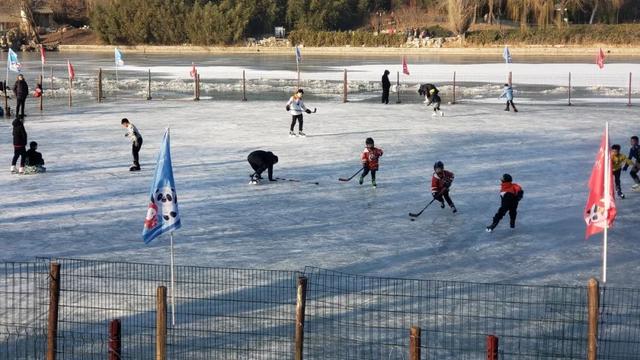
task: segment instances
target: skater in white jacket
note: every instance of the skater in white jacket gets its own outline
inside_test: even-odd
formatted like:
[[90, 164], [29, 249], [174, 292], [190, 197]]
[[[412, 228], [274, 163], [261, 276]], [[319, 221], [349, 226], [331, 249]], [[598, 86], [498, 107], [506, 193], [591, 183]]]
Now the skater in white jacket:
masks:
[[286, 105], [286, 109], [292, 116], [292, 123], [291, 121], [289, 136], [296, 136], [294, 129], [297, 120], [299, 129], [298, 136], [305, 136], [303, 129], [303, 112], [310, 114], [312, 111], [306, 108], [302, 99], [304, 93], [303, 89], [298, 89], [296, 93], [290, 98]]

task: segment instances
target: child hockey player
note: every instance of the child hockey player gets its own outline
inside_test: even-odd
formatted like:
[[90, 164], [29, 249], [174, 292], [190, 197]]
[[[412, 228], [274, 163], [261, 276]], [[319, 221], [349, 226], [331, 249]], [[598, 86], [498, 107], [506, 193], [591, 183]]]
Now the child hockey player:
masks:
[[504, 111], [510, 111], [510, 104], [513, 108], [514, 112], [518, 112], [513, 101], [513, 91], [512, 87], [508, 84], [504, 84], [503, 92], [500, 96], [499, 98], [506, 98], [506, 107]]
[[302, 137], [306, 136], [303, 130], [303, 111], [310, 115], [311, 111], [304, 104], [302, 98], [304, 93], [303, 89], [298, 89], [296, 93], [290, 98], [286, 105], [286, 109], [292, 116], [292, 123], [291, 121], [289, 136], [296, 136], [294, 129], [297, 120], [298, 124], [299, 131], [297, 135]]
[[432, 177], [431, 188], [432, 194], [435, 200], [439, 201], [441, 204], [441, 208], [445, 209], [445, 200], [452, 210], [453, 214], [457, 212], [457, 210], [449, 195], [449, 190], [454, 179], [454, 175], [451, 171], [444, 170], [444, 165], [442, 161], [437, 161], [434, 165], [434, 172]]
[[617, 195], [622, 199], [626, 198], [625, 197], [621, 190], [621, 186], [620, 179], [622, 168], [622, 164], [624, 163], [626, 164], [625, 169], [626, 171], [627, 166], [634, 166], [635, 164], [624, 155], [620, 153], [621, 147], [618, 143], [611, 146], [611, 153], [612, 167], [615, 183], [615, 187]]
[[431, 89], [430, 92], [431, 96], [429, 100], [431, 101], [426, 105], [428, 106], [433, 103], [433, 112], [432, 116], [437, 116], [439, 112], [439, 116], [444, 116], [444, 112], [440, 109], [441, 100], [436, 89]]
[[250, 175], [251, 180], [250, 183], [253, 184], [258, 184], [260, 179], [262, 179], [261, 174], [266, 170], [268, 170], [268, 177], [269, 181], [277, 181], [273, 177], [273, 165], [278, 163], [278, 157], [271, 152], [261, 150], [257, 150], [252, 152], [248, 155], [247, 159], [250, 165], [254, 171], [254, 173]]
[[[631, 169], [630, 174], [635, 183], [632, 187], [632, 190], [636, 191], [640, 191], [640, 180], [638, 176], [638, 172], [640, 171], [640, 147], [638, 139], [638, 136], [632, 136], [630, 140], [630, 148], [629, 152], [628, 159], [635, 162]], [[622, 171], [626, 171], [629, 165], [625, 164]]]
[[440, 91], [432, 84], [428, 83], [426, 84], [421, 84], [418, 91], [419, 95], [426, 97], [425, 98], [424, 104], [425, 103], [429, 104], [427, 106], [431, 104], [431, 89], [432, 91], [433, 89], [436, 94]]
[[371, 177], [372, 185], [375, 189], [376, 185], [376, 173], [379, 167], [378, 159], [383, 155], [383, 150], [379, 148], [374, 147], [374, 140], [370, 137], [365, 140], [365, 148], [361, 155], [361, 159], [363, 166], [363, 172], [359, 179], [359, 184], [362, 185], [365, 177], [371, 171]]
[[492, 224], [486, 227], [486, 232], [492, 232], [507, 212], [509, 213], [510, 219], [510, 227], [515, 229], [515, 224], [517, 213], [517, 209], [519, 202], [523, 197], [523, 191], [520, 185], [512, 182], [512, 176], [509, 174], [504, 174], [501, 179], [501, 188], [500, 192], [501, 198], [501, 205], [494, 217]]
[[26, 166], [25, 170], [25, 174], [42, 173], [46, 171], [46, 169], [44, 166], [45, 162], [44, 161], [41, 153], [37, 151], [38, 146], [37, 142], [33, 141], [30, 144], [30, 149], [26, 153], [26, 160], [25, 162]]
[[[27, 134], [23, 123], [24, 117], [20, 115], [17, 115], [15, 120], [12, 123], [13, 130], [12, 128], [14, 150], [14, 154], [11, 165], [11, 173], [13, 174], [17, 173], [22, 174], [24, 173], [25, 159], [26, 154]], [[20, 167], [16, 172], [16, 165], [18, 157], [20, 157]]]
[[143, 139], [140, 133], [134, 124], [130, 123], [127, 118], [122, 118], [121, 123], [122, 127], [126, 128], [128, 130], [124, 137], [128, 137], [132, 142], [132, 146], [133, 164], [129, 170], [132, 171], [140, 171], [139, 156], [139, 152], [143, 143]]

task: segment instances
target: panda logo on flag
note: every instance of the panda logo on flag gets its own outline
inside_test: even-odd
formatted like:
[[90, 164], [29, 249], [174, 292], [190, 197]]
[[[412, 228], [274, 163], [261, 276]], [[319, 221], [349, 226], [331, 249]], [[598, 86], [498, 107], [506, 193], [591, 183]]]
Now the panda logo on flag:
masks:
[[164, 226], [171, 226], [177, 221], [178, 217], [177, 197], [175, 189], [168, 186], [156, 189], [153, 196], [151, 197], [147, 212], [144, 225], [145, 229], [152, 229], [159, 225], [159, 221]]
[[585, 219], [588, 225], [594, 224], [598, 226], [604, 227], [604, 223], [606, 220], [604, 201], [604, 199], [602, 199], [596, 203], [594, 203], [592, 207], [587, 211], [587, 218]]

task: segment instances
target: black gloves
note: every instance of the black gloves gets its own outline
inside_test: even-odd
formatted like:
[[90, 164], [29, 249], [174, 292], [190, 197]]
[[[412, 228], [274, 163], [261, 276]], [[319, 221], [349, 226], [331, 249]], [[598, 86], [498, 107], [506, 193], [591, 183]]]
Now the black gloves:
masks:
[[438, 195], [438, 192], [434, 192], [436, 191], [432, 192], [432, 195], [435, 199]]
[[307, 109], [304, 111], [308, 114], [312, 113], [313, 112], [309, 109]]
[[622, 169], [623, 171], [627, 171], [628, 167], [628, 165], [625, 165]]
[[288, 105], [286, 105], [286, 111], [290, 111], [290, 106]]

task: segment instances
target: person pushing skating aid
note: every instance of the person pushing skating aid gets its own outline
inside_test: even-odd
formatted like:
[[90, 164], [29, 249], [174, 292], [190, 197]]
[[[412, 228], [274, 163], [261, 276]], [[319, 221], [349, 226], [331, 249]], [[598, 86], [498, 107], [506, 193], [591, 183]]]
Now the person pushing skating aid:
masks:
[[486, 227], [486, 232], [492, 232], [508, 211], [510, 220], [510, 227], [515, 229], [515, 225], [519, 201], [523, 198], [523, 193], [522, 187], [518, 184], [513, 182], [512, 176], [509, 174], [504, 174], [501, 178], [501, 187], [500, 191], [501, 201], [501, 205], [494, 217], [492, 223]]

